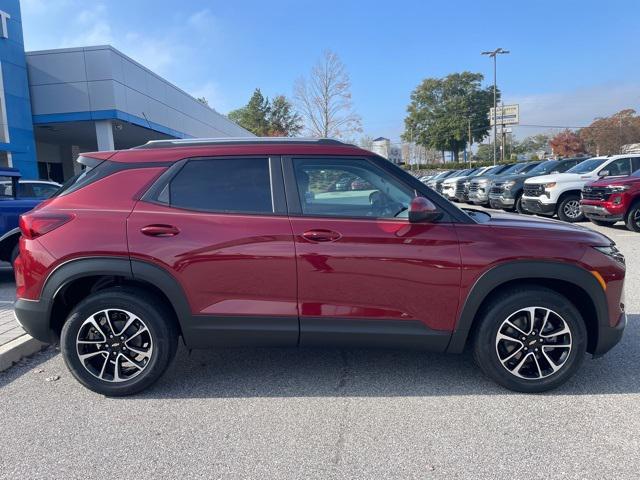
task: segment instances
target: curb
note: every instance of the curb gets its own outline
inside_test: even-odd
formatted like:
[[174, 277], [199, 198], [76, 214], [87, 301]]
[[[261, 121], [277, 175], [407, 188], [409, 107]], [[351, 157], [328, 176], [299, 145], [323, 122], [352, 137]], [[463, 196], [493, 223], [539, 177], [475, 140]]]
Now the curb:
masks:
[[23, 358], [31, 355], [43, 349], [47, 344], [39, 341], [28, 335], [25, 334], [1, 346], [0, 347], [0, 372], [8, 369]]

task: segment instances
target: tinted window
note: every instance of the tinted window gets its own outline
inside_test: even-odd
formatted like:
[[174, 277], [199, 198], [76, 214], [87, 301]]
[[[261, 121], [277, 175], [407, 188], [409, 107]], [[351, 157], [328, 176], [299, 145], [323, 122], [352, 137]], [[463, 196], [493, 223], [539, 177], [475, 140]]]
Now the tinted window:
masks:
[[632, 160], [632, 171], [638, 173], [638, 172], [640, 169], [640, 157], [634, 157], [630, 160]]
[[560, 162], [554, 160], [550, 160], [541, 163], [537, 165], [528, 172], [531, 174], [542, 175], [558, 169]]
[[169, 202], [172, 206], [181, 208], [221, 212], [266, 213], [273, 212], [270, 183], [270, 177], [268, 159], [255, 159], [225, 159], [195, 160], [187, 162], [170, 182], [167, 194]]
[[586, 173], [590, 172], [594, 170], [607, 160], [604, 158], [591, 158], [593, 159], [586, 160], [571, 168], [566, 173]]
[[630, 158], [621, 158], [613, 161], [607, 165], [601, 170], [608, 171], [607, 176], [623, 176], [630, 175], [631, 171]]
[[47, 198], [56, 193], [59, 187], [49, 184], [34, 183], [30, 185], [32, 191], [32, 195], [37, 198]]
[[552, 171], [556, 171], [560, 173], [563, 173], [572, 168], [582, 161], [583, 160], [572, 160], [570, 161], [563, 161], [559, 162], [559, 165]]
[[32, 198], [35, 196], [33, 191], [32, 184], [19, 183], [18, 186], [18, 192], [17, 196], [23, 198]]
[[[294, 160], [294, 166], [300, 200], [303, 213], [307, 215], [351, 217], [392, 218], [407, 218], [407, 209], [414, 194], [413, 190], [402, 184], [388, 173], [365, 160], [351, 160], [347, 162], [327, 159], [328, 160]], [[345, 176], [349, 176], [353, 179], [347, 190], [337, 189], [336, 184]]]

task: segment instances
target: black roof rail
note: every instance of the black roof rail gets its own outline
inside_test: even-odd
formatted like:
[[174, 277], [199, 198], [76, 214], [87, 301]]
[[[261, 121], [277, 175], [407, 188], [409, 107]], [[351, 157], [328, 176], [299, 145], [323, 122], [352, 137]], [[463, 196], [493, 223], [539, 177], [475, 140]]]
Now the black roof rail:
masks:
[[152, 140], [143, 145], [133, 147], [133, 149], [144, 149], [167, 148], [186, 147], [205, 146], [228, 145], [285, 144], [292, 144], [331, 145], [353, 146], [355, 145], [329, 138], [275, 137], [222, 137], [220, 138], [200, 138], [180, 139]]

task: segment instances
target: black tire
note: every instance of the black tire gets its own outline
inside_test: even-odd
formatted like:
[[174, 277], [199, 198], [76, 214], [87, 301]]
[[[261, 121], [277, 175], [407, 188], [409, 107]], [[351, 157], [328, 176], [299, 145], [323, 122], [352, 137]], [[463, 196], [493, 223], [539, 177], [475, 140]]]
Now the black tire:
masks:
[[[557, 213], [559, 219], [571, 223], [578, 222], [584, 220], [585, 218], [579, 206], [580, 198], [579, 194], [575, 194], [571, 193], [563, 197], [558, 206]], [[576, 204], [578, 209], [576, 214], [575, 212]]]
[[615, 221], [608, 221], [590, 218], [589, 217], [590, 222], [591, 222], [596, 225], [606, 227], [611, 227], [617, 222]]
[[636, 201], [638, 202], [634, 203], [627, 213], [627, 215], [625, 223], [628, 230], [636, 232], [640, 232], [640, 201]]
[[522, 204], [522, 194], [521, 192], [516, 198], [514, 210], [519, 214], [525, 215], [529, 215], [530, 213], [526, 210], [524, 208]]
[[10, 255], [10, 262], [13, 268], [15, 261], [19, 255], [19, 245], [17, 242], [16, 244], [13, 248]]
[[[484, 308], [473, 336], [473, 355], [477, 364], [484, 373], [499, 384], [511, 390], [528, 393], [548, 391], [565, 383], [578, 369], [584, 359], [587, 342], [587, 335], [584, 322], [577, 308], [563, 296], [547, 288], [536, 286], [515, 288], [501, 293]], [[543, 348], [541, 342], [531, 343], [537, 336], [542, 339], [543, 333], [534, 331], [523, 341], [513, 342], [513, 350], [504, 354], [503, 362], [515, 351], [512, 362], [523, 367], [517, 370], [519, 374], [524, 371], [534, 371], [536, 364], [540, 373], [538, 378], [523, 378], [513, 373], [501, 361], [499, 349], [510, 342], [499, 341], [498, 332], [520, 335], [516, 330], [511, 330], [503, 324], [519, 311], [529, 307], [536, 307], [534, 328], [541, 326], [545, 308], [554, 311], [554, 320], [549, 321], [548, 327], [553, 327], [552, 323], [559, 320], [564, 322], [570, 332], [570, 349], [555, 348], [553, 344], [556, 340], [566, 342], [568, 337], [556, 336], [552, 331], [547, 339], [544, 352], [557, 352], [546, 355], [565, 355], [563, 361], [554, 366], [559, 368], [554, 372], [549, 362], [542, 358]], [[542, 367], [547, 371], [548, 376], [544, 376]], [[525, 344], [530, 349], [526, 352]]]
[[[137, 393], [147, 388], [159, 379], [174, 358], [177, 348], [178, 332], [174, 316], [158, 297], [142, 289], [123, 287], [118, 287], [97, 292], [84, 299], [71, 311], [62, 329], [60, 341], [60, 345], [65, 363], [75, 378], [83, 385], [94, 392], [108, 396], [125, 396]], [[137, 316], [147, 328], [150, 341], [151, 352], [147, 361], [141, 361], [144, 365], [143, 369], [132, 378], [117, 382], [99, 378], [90, 372], [79, 358], [79, 351], [76, 342], [81, 328], [92, 328], [83, 325], [89, 317], [98, 318], [99, 312], [106, 309], [123, 310]], [[104, 363], [112, 369], [109, 353], [103, 350], [107, 356]], [[113, 344], [114, 350], [128, 344], [126, 340], [117, 344]], [[121, 361], [118, 353], [115, 365], [126, 363]], [[111, 345], [103, 345], [111, 349]], [[115, 325], [118, 320], [111, 322]], [[100, 355], [99, 359], [106, 358]], [[131, 355], [130, 350], [126, 354]]]

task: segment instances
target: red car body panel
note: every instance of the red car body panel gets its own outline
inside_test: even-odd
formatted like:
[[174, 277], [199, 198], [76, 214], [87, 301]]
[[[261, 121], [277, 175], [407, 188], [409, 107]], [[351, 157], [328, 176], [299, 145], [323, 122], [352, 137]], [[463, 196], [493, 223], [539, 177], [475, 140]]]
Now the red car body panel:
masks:
[[[127, 223], [130, 257], [154, 262], [170, 272], [179, 282], [186, 293], [193, 314], [200, 315], [232, 316], [236, 315], [297, 316], [295, 253], [290, 223], [286, 216], [237, 215], [206, 213], [183, 210], [141, 201], [136, 206]], [[175, 226], [180, 232], [174, 237], [157, 237], [144, 235], [140, 230], [146, 226], [158, 224]]]
[[[306, 217], [292, 217], [291, 221], [295, 238], [298, 270], [298, 292], [301, 318], [338, 318], [348, 320], [366, 319], [417, 320], [432, 330], [452, 330], [457, 312], [461, 269], [459, 247], [455, 229], [449, 224], [411, 224], [404, 220], [335, 219]], [[305, 239], [303, 233], [315, 230], [336, 232], [340, 237], [335, 241], [317, 242]]]

